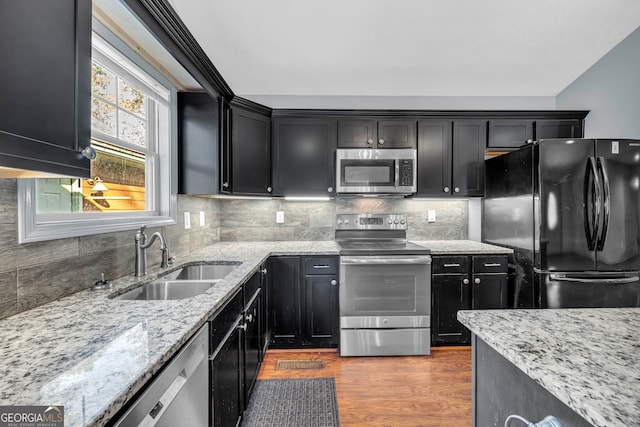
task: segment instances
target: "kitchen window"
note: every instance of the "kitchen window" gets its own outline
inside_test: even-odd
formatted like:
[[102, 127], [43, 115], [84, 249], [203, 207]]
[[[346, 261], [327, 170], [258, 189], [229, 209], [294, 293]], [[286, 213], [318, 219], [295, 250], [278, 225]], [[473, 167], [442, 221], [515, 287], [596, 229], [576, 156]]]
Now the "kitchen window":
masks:
[[91, 162], [91, 175], [90, 179], [60, 178], [18, 179], [19, 235], [20, 243], [135, 229], [141, 225], [156, 226], [175, 224], [176, 197], [172, 193], [172, 148], [177, 144], [171, 144], [175, 134], [176, 88], [168, 80], [144, 61], [98, 22], [94, 20], [92, 47], [91, 143], [97, 155]]

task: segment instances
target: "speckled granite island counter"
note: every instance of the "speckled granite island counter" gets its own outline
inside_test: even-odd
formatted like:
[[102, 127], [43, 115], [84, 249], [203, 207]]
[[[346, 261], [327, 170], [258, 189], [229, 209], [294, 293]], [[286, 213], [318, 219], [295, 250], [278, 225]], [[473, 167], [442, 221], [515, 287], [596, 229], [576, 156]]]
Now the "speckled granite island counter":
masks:
[[[255, 242], [219, 243], [178, 259], [170, 271], [190, 262], [205, 261], [241, 261], [240, 266], [204, 294], [181, 300], [151, 301], [134, 301], [120, 300], [111, 298], [169, 271], [151, 268], [147, 277], [139, 278], [128, 276], [114, 281], [112, 291], [84, 291], [10, 317], [0, 321], [0, 405], [63, 405], [65, 409], [65, 426], [101, 426], [108, 422], [171, 358], [189, 339], [259, 267], [270, 255], [338, 255], [338, 249], [334, 241], [308, 242]], [[474, 248], [492, 253], [502, 248], [462, 240], [467, 243], [449, 244], [469, 250]], [[421, 242], [437, 253], [448, 253], [444, 243], [438, 242]]]
[[640, 308], [616, 309], [513, 310], [491, 311], [460, 311], [457, 318], [474, 333], [474, 420], [477, 426], [497, 425], [503, 427], [506, 414], [519, 414], [535, 423], [547, 415], [556, 415], [564, 427], [573, 426], [624, 427], [640, 425]]

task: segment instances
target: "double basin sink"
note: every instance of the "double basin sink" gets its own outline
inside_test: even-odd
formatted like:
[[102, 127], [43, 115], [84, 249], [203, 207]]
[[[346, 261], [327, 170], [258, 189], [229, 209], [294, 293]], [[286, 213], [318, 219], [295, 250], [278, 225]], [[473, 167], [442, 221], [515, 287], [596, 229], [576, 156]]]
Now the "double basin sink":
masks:
[[205, 292], [237, 268], [242, 263], [237, 261], [223, 261], [219, 262], [202, 263], [186, 266], [171, 272], [151, 282], [144, 284], [114, 298], [124, 300], [174, 300], [187, 298], [199, 295]]

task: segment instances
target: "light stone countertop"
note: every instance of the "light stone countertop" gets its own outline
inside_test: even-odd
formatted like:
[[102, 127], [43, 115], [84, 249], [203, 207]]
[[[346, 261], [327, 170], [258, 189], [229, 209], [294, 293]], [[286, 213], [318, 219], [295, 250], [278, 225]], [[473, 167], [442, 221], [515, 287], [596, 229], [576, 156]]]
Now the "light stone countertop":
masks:
[[[174, 266], [167, 270], [149, 269], [149, 275], [141, 279], [129, 276], [113, 281], [113, 289], [105, 291], [84, 291], [10, 317], [0, 321], [0, 405], [63, 405], [65, 410], [65, 426], [102, 426], [122, 408], [145, 384], [259, 267], [271, 255], [338, 255], [338, 249], [334, 241], [309, 241], [305, 242], [256, 242], [218, 243], [176, 260]], [[110, 298], [188, 263], [199, 261], [242, 261], [240, 266], [204, 294], [181, 300], [157, 301], [129, 301]], [[446, 253], [446, 245], [438, 241], [432, 247], [429, 242], [419, 242], [439, 253]], [[503, 248], [483, 244], [487, 253], [496, 253]], [[469, 250], [481, 243], [469, 242]]]
[[637, 426], [640, 422], [640, 308], [595, 309], [458, 311], [458, 319], [481, 339], [579, 415], [596, 427], [620, 427]]

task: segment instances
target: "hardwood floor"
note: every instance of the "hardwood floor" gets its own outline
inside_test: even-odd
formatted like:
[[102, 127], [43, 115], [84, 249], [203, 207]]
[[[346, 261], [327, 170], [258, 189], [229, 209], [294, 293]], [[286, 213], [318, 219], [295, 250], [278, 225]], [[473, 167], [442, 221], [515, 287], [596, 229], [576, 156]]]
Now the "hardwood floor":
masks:
[[[335, 378], [340, 421], [342, 427], [353, 426], [400, 426], [404, 427], [415, 426], [471, 427], [471, 347], [439, 347], [432, 349], [432, 356], [404, 357], [339, 357], [335, 350], [269, 350], [266, 355], [258, 379], [285, 378]], [[325, 369], [275, 370], [276, 362], [283, 359], [321, 359], [325, 361]]]

